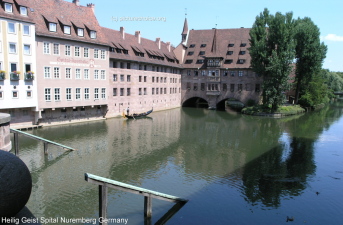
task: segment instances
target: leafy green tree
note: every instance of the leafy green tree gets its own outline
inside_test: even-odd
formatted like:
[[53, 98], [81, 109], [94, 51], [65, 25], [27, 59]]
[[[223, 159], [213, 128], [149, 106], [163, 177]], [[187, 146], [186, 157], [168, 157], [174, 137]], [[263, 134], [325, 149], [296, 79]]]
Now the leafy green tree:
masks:
[[322, 67], [323, 61], [326, 57], [327, 47], [324, 43], [320, 43], [320, 32], [318, 27], [314, 24], [310, 18], [306, 17], [302, 19], [298, 18], [295, 23], [296, 54], [296, 59], [295, 84], [296, 88], [295, 99], [295, 104], [298, 104], [299, 95], [304, 94], [306, 89], [311, 81], [312, 81], [313, 77], [319, 73]]
[[272, 105], [272, 110], [276, 110], [279, 105], [284, 101], [284, 92], [289, 90], [289, 75], [292, 69], [292, 62], [295, 57], [294, 24], [293, 14], [290, 12], [284, 15], [278, 12], [274, 15], [271, 15], [266, 7], [263, 12], [257, 17], [250, 32], [250, 46], [249, 50], [251, 57], [251, 64], [254, 71], [255, 72], [263, 76], [264, 80], [263, 85], [263, 103], [265, 106]]
[[319, 75], [317, 74], [309, 81], [302, 95], [299, 99], [299, 104], [309, 107], [317, 105], [321, 103], [326, 103], [329, 101], [330, 93], [329, 93], [327, 84], [325, 84], [325, 80]]

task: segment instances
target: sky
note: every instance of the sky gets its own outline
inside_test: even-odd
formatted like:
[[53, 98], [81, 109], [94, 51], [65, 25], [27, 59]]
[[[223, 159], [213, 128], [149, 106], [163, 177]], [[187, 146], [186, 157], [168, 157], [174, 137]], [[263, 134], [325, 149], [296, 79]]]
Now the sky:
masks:
[[295, 19], [299, 18], [310, 17], [313, 22], [319, 27], [321, 34], [321, 39], [328, 47], [327, 55], [322, 67], [331, 71], [339, 71], [343, 72], [343, 59], [342, 55], [343, 49], [343, 0], [268, 0], [247, 0], [243, 1], [231, 0], [218, 0], [214, 1], [198, 0], [194, 1], [180, 0], [166, 0], [162, 1], [154, 0], [128, 0], [124, 1], [112, 0], [80, 0], [80, 4], [85, 6], [89, 3], [95, 4], [95, 13], [99, 23], [101, 26], [117, 30], [124, 26], [126, 33], [134, 34], [136, 31], [140, 31], [142, 37], [153, 40], [160, 37], [163, 42], [170, 42], [176, 47], [181, 41], [181, 34], [186, 14], [188, 22], [189, 29], [210, 29], [215, 28], [222, 29], [243, 27], [248, 28], [252, 27], [256, 17], [267, 7], [272, 15], [280, 11], [283, 15], [287, 12], [292, 12]]

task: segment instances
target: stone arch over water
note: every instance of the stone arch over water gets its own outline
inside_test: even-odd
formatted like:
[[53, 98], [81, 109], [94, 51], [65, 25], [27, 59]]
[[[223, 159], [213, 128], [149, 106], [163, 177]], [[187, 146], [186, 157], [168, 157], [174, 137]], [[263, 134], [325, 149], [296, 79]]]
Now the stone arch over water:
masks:
[[208, 108], [209, 106], [209, 105], [208, 101], [203, 98], [199, 97], [192, 97], [186, 100], [182, 103], [182, 107], [187, 107], [204, 108]]

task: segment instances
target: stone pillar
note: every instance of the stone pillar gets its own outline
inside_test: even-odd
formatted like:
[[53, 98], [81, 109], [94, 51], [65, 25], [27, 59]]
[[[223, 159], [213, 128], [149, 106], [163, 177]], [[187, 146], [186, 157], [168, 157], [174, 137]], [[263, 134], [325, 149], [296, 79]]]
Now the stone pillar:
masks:
[[0, 150], [9, 151], [11, 150], [12, 146], [10, 135], [10, 123], [11, 117], [9, 114], [1, 113], [0, 114]]

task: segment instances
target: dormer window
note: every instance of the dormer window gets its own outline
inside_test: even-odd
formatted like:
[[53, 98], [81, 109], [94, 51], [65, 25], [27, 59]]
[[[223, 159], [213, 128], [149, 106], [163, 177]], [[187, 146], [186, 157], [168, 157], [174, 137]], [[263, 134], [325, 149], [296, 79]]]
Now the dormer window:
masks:
[[247, 52], [243, 51], [239, 51], [241, 52], [238, 54], [243, 55]]
[[20, 14], [23, 15], [27, 16], [27, 8], [23, 6], [20, 6]]
[[84, 29], [80, 28], [77, 28], [77, 32], [78, 36], [83, 37], [84, 35]]
[[206, 44], [201, 44], [200, 48], [201, 47], [202, 48], [206, 47]]
[[233, 53], [233, 51], [227, 51], [227, 55], [232, 55]]
[[234, 47], [234, 45], [235, 44], [232, 43], [228, 44], [228, 47]]
[[96, 33], [97, 35], [96, 31], [91, 30], [90, 33], [90, 38], [95, 39], [96, 39]]
[[239, 59], [237, 63], [240, 64], [244, 64], [245, 63], [245, 59]]
[[200, 50], [199, 55], [205, 55], [205, 51], [201, 51]]
[[57, 30], [57, 24], [55, 23], [49, 23], [49, 31], [52, 32], [56, 32]]
[[63, 28], [64, 30], [64, 34], [71, 34], [71, 27], [66, 25], [65, 24]]
[[193, 52], [188, 52], [188, 55], [193, 55], [195, 53]]
[[240, 47], [246, 47], [246, 43], [241, 43]]
[[195, 44], [191, 44], [189, 48], [194, 48], [195, 46]]
[[7, 12], [8, 12], [12, 13], [13, 11], [12, 4], [10, 3], [4, 3], [6, 13]]

